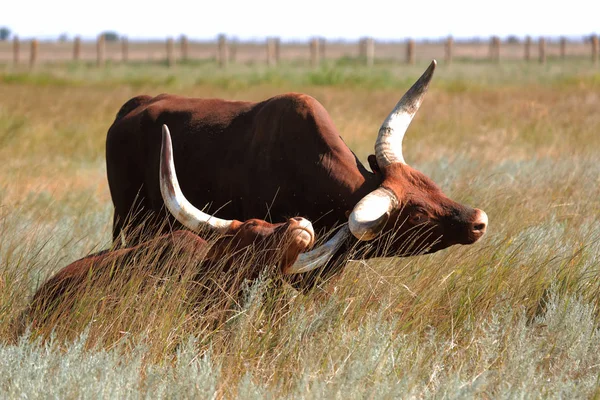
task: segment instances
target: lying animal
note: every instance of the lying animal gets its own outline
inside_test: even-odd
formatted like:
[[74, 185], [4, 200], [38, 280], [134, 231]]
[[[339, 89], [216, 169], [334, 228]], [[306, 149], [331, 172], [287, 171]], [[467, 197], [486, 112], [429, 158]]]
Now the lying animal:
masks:
[[224, 220], [209, 215], [191, 205], [185, 198], [179, 187], [175, 173], [169, 129], [164, 125], [160, 171], [161, 193], [170, 212], [183, 224], [196, 230], [207, 230], [217, 235], [216, 239], [208, 241], [189, 230], [178, 230], [152, 239], [132, 247], [115, 250], [107, 250], [90, 255], [72, 263], [55, 274], [37, 290], [27, 311], [29, 320], [37, 324], [58, 321], [64, 313], [72, 313], [79, 298], [90, 291], [113, 287], [116, 291], [134, 281], [141, 286], [161, 284], [169, 280], [181, 280], [186, 275], [192, 283], [196, 281], [198, 290], [197, 297], [208, 296], [207, 290], [211, 283], [220, 282], [212, 288], [217, 290], [234, 291], [244, 279], [254, 279], [267, 267], [276, 266], [278, 271], [284, 275], [306, 272], [321, 266], [338, 250], [347, 236], [347, 228], [343, 228], [328, 242], [308, 252], [315, 242], [315, 235], [311, 222], [301, 217], [289, 218], [287, 222], [273, 224], [263, 220], [253, 219], [243, 222], [235, 220]]

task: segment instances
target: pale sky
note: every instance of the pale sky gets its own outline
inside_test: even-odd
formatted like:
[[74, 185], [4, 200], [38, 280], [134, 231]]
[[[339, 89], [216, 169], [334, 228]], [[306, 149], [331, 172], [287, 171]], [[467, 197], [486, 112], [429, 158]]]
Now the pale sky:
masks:
[[62, 33], [90, 38], [105, 30], [115, 31], [132, 39], [142, 39], [174, 37], [185, 34], [192, 39], [212, 39], [220, 32], [241, 39], [264, 38], [268, 36], [280, 36], [282, 40], [297, 39], [305, 40], [315, 34], [333, 39], [338, 38], [354, 39], [364, 36], [371, 36], [377, 39], [438, 38], [450, 35], [459, 38], [517, 35], [578, 37], [600, 32], [600, 0], [543, 1], [511, 0], [494, 1], [454, 0], [407, 1], [393, 0], [334, 1], [318, 0], [283, 1], [265, 0], [212, 0], [208, 1], [156, 0], [137, 1], [131, 0], [105, 0], [94, 2], [82, 0], [6, 0], [1, 8], [0, 26], [6, 26], [21, 37], [55, 38]]

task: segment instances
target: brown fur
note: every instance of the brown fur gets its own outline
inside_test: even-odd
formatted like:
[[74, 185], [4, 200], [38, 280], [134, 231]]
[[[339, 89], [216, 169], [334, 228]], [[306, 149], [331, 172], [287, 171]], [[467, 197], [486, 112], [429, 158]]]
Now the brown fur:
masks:
[[[194, 98], [163, 94], [150, 99], [143, 95], [136, 100], [140, 105], [114, 121], [108, 132], [106, 150], [108, 182], [115, 209], [113, 237], [116, 241], [128, 223], [152, 235], [161, 233], [161, 223], [167, 217], [172, 224], [178, 224], [165, 210], [159, 188], [159, 163], [162, 125], [167, 124], [171, 132], [176, 171], [182, 190], [190, 202], [198, 207], [210, 204], [208, 212], [227, 219], [267, 218], [276, 222], [296, 214], [311, 220], [316, 231], [321, 233], [347, 222], [347, 217], [358, 201], [381, 185], [387, 187], [397, 195], [401, 208], [391, 215], [382, 233], [395, 236], [385, 247], [373, 242], [366, 243], [364, 256], [389, 256], [417, 254], [423, 249], [433, 252], [458, 243], [473, 243], [475, 238], [470, 229], [476, 210], [449, 200], [430, 179], [406, 165], [394, 164], [380, 171], [373, 156], [368, 159], [374, 172], [368, 171], [345, 144], [326, 110], [317, 100], [305, 94], [287, 93], [258, 103]], [[422, 237], [420, 245], [407, 252], [407, 241], [420, 225], [418, 214], [427, 216], [428, 238]], [[339, 269], [346, 245], [327, 267], [312, 274], [330, 275]], [[135, 243], [140, 237], [128, 230], [128, 240]], [[349, 240], [348, 247], [357, 244]], [[378, 240], [388, 240], [382, 235]]]
[[[91, 288], [108, 287], [112, 285], [124, 288], [133, 277], [139, 277], [145, 286], [164, 279], [175, 279], [191, 272], [199, 289], [195, 296], [200, 300], [204, 297], [218, 295], [214, 290], [221, 288], [231, 294], [246, 279], [256, 279], [265, 266], [275, 265], [284, 273], [297, 259], [300, 254], [313, 244], [299, 241], [290, 233], [299, 226], [296, 218], [285, 223], [273, 224], [260, 220], [250, 220], [243, 223], [235, 220], [228, 233], [217, 239], [211, 244], [190, 231], [179, 230], [128, 248], [111, 251], [103, 251], [83, 258], [68, 265], [49, 279], [37, 290], [23, 319], [23, 328], [29, 321], [37, 325], [60, 320], [62, 313], [70, 313], [79, 296], [86, 293]], [[240, 262], [240, 258], [247, 257], [249, 253], [253, 255], [252, 262]], [[208, 285], [217, 281], [221, 281], [209, 294]]]

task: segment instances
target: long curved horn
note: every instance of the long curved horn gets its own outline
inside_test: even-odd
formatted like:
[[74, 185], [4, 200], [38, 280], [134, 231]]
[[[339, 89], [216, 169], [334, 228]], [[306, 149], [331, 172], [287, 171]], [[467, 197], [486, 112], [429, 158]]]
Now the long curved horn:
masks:
[[406, 164], [403, 156], [402, 147], [402, 143], [404, 135], [414, 116], [420, 107], [436, 66], [436, 60], [433, 60], [427, 69], [422, 75], [403, 96], [385, 120], [381, 126], [378, 135], [375, 145], [375, 150], [378, 166], [381, 168], [393, 163], [401, 163]]
[[285, 274], [295, 274], [308, 272], [325, 265], [329, 260], [337, 251], [349, 236], [349, 231], [348, 226], [343, 226], [334, 236], [325, 243], [309, 252], [301, 253], [295, 263], [284, 271]]
[[218, 218], [205, 213], [195, 207], [187, 200], [182, 192], [178, 182], [174, 165], [172, 145], [170, 133], [167, 125], [162, 125], [162, 140], [160, 166], [160, 188], [163, 199], [170, 213], [181, 223], [188, 228], [194, 231], [198, 231], [203, 227], [208, 227], [217, 232], [223, 234], [228, 231], [233, 221]]
[[394, 193], [390, 190], [384, 187], [379, 187], [361, 199], [355, 206], [349, 217], [348, 225], [351, 232], [357, 239], [365, 241], [374, 239], [384, 227], [393, 209], [397, 207], [399, 203]]

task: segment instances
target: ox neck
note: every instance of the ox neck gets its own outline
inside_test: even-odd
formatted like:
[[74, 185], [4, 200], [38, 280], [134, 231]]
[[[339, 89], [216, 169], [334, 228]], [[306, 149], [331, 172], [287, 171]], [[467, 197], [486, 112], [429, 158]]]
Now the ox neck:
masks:
[[352, 208], [364, 197], [381, 186], [384, 180], [382, 175], [378, 173], [374, 173], [369, 171], [365, 169], [364, 171], [361, 171], [364, 178], [364, 183], [360, 187], [353, 195], [352, 204]]

